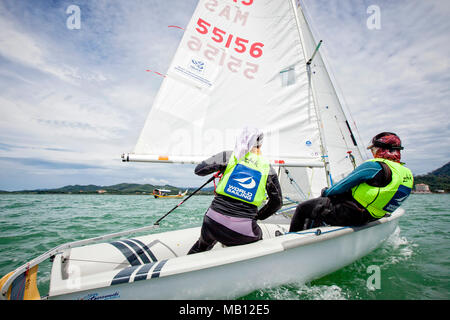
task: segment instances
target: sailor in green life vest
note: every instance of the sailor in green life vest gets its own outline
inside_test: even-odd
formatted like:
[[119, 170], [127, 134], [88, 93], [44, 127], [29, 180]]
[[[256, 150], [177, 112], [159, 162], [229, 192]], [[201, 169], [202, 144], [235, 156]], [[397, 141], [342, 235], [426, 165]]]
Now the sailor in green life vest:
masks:
[[394, 212], [408, 197], [413, 187], [413, 176], [410, 170], [400, 162], [402, 148], [400, 139], [395, 133], [383, 132], [374, 137], [369, 147], [374, 157], [360, 165], [349, 175], [330, 188], [324, 188], [320, 197], [303, 202], [297, 207], [291, 222], [290, 231], [293, 232], [315, 227], [325, 224], [336, 226], [357, 226], [381, 218]]
[[[187, 254], [191, 254], [209, 250], [218, 242], [228, 246], [240, 245], [254, 242], [262, 239], [262, 231], [256, 221], [266, 219], [278, 210], [282, 204], [282, 196], [281, 189], [276, 172], [261, 155], [261, 148], [264, 134], [259, 130], [254, 128], [245, 128], [237, 139], [234, 151], [223, 151], [200, 163], [195, 169], [196, 174], [202, 176], [219, 171], [224, 173], [216, 188], [214, 198], [204, 217], [200, 237]], [[267, 196], [269, 201], [260, 208]]]

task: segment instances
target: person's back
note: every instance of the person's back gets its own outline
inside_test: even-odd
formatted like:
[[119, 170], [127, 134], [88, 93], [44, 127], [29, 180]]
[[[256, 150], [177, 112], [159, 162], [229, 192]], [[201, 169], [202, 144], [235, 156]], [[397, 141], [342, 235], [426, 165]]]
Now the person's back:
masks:
[[[195, 169], [195, 173], [202, 176], [219, 171], [224, 174], [216, 187], [214, 199], [205, 215], [199, 240], [194, 245], [189, 252], [189, 254], [200, 252], [211, 249], [217, 241], [228, 246], [244, 244], [260, 240], [263, 233], [255, 221], [265, 219], [277, 211], [282, 206], [282, 198], [281, 189], [276, 173], [266, 160], [259, 154], [263, 135], [258, 130], [251, 132], [244, 130], [240, 138], [243, 138], [245, 147], [239, 148], [238, 143], [234, 151], [225, 151], [215, 155], [199, 164]], [[259, 211], [258, 208], [268, 194], [269, 200]]]
[[410, 194], [413, 186], [413, 176], [410, 170], [399, 163], [389, 160], [381, 158], [377, 158], [367, 161], [382, 163], [388, 166], [387, 170], [385, 166], [382, 170], [389, 171], [384, 175], [390, 175], [391, 178], [389, 183], [384, 186], [377, 186], [367, 182], [362, 183], [352, 188], [352, 197], [363, 207], [369, 212], [372, 217], [376, 218], [380, 218], [395, 211]]

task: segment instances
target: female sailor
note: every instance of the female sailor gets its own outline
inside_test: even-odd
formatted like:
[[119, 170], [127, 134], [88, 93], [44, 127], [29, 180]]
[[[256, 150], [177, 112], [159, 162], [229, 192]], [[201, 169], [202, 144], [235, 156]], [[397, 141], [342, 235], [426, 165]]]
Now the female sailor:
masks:
[[[233, 246], [251, 243], [262, 239], [262, 231], [255, 220], [264, 220], [281, 208], [282, 204], [282, 192], [276, 173], [267, 160], [261, 156], [261, 147], [263, 139], [263, 134], [259, 129], [245, 127], [237, 139], [234, 151], [224, 151], [215, 155], [199, 164], [195, 169], [195, 174], [202, 176], [220, 171], [223, 175], [217, 186], [214, 199], [204, 217], [200, 237], [187, 254], [191, 254], [210, 250], [218, 241], [226, 246]], [[257, 209], [266, 198], [266, 194], [269, 200], [261, 209]]]

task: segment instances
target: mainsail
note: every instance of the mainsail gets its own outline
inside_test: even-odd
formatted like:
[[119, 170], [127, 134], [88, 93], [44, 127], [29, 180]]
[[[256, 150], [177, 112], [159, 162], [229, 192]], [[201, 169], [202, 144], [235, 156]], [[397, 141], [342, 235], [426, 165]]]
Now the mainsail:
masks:
[[340, 179], [354, 168], [349, 156], [350, 151], [356, 164], [361, 163], [362, 159], [346, 118], [313, 37], [298, 1], [290, 0], [257, 1], [249, 0], [200, 0], [185, 32], [155, 100], [133, 152], [123, 156], [125, 161], [196, 163], [224, 150], [233, 150], [236, 135], [246, 126], [257, 127], [264, 131], [265, 135], [262, 153], [277, 168], [284, 195], [288, 199], [303, 200], [319, 195], [321, 189]]

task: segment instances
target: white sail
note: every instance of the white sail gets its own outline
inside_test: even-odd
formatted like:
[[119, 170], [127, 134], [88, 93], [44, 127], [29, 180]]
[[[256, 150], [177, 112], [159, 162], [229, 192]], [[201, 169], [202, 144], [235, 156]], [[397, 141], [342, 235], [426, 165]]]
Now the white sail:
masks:
[[354, 146], [348, 145], [348, 129], [341, 126], [347, 121], [319, 53], [315, 57], [312, 65], [313, 73], [308, 72], [307, 63], [317, 46], [302, 13], [295, 0], [260, 1], [242, 0], [232, 2], [209, 0], [200, 0], [188, 25], [149, 114], [133, 153], [127, 156], [128, 161], [162, 161], [195, 163], [223, 150], [232, 150], [236, 136], [246, 126], [258, 127], [265, 132], [263, 155], [274, 164], [280, 164], [279, 175], [284, 195], [295, 200], [304, 200], [320, 194], [320, 190], [329, 184], [328, 179], [339, 179], [352, 168], [346, 151], [353, 151], [359, 162], [360, 156]]
[[[323, 143], [326, 151], [324, 156], [328, 159], [331, 179], [331, 182], [339, 181], [354, 169], [354, 165], [360, 165], [363, 161], [362, 156], [351, 128], [338, 97], [334, 86], [331, 80], [319, 49], [315, 54], [314, 52], [319, 42], [315, 41], [306, 19], [304, 12], [298, 1], [297, 10], [301, 33], [306, 55], [310, 57], [314, 56], [311, 62], [310, 67], [313, 95], [322, 125], [321, 131], [324, 139]], [[351, 161], [353, 156], [354, 163]]]

